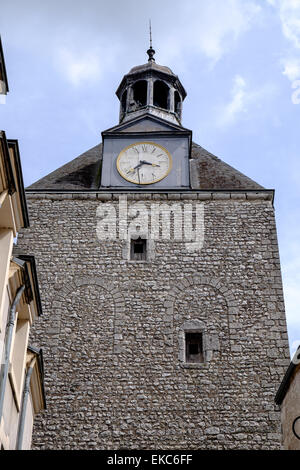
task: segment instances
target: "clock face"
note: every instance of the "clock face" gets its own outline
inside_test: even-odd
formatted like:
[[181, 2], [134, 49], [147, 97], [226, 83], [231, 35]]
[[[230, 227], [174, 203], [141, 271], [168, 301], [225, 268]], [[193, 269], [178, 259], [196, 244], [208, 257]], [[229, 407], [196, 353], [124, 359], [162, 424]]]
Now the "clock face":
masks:
[[139, 142], [130, 145], [121, 151], [117, 159], [117, 167], [118, 171], [123, 178], [128, 181], [137, 184], [152, 184], [161, 180], [167, 176], [171, 170], [172, 166], [172, 158], [169, 152], [159, 144], [151, 142]]

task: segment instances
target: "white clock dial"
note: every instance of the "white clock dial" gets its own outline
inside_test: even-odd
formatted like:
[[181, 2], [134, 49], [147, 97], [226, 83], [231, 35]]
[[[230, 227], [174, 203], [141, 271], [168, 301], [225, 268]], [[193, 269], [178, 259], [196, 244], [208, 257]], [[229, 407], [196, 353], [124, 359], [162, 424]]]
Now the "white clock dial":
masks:
[[139, 142], [130, 145], [121, 151], [117, 159], [117, 167], [118, 171], [123, 178], [128, 181], [137, 184], [152, 184], [161, 180], [167, 176], [171, 170], [172, 166], [172, 158], [169, 152], [159, 144], [151, 142]]

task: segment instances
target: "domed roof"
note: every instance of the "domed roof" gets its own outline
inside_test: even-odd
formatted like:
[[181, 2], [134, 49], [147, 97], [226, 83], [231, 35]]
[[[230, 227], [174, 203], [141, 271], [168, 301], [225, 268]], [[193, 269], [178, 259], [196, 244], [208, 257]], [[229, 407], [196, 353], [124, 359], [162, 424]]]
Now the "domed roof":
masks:
[[141, 65], [135, 66], [124, 76], [116, 92], [119, 99], [120, 99], [125, 88], [128, 82], [132, 83], [131, 82], [142, 78], [144, 73], [146, 80], [148, 75], [156, 74], [159, 78], [160, 73], [162, 79], [168, 82], [172, 83], [173, 86], [180, 91], [181, 97], [183, 101], [186, 96], [186, 92], [180, 81], [178, 77], [169, 67], [157, 64], [154, 58], [155, 51], [150, 44], [150, 48], [146, 51], [149, 57], [148, 62]]
[[158, 71], [171, 75], [175, 75], [170, 68], [160, 65], [153, 61], [148, 61], [147, 63], [133, 67], [129, 72], [128, 75], [137, 73], [149, 70], [154, 70]]

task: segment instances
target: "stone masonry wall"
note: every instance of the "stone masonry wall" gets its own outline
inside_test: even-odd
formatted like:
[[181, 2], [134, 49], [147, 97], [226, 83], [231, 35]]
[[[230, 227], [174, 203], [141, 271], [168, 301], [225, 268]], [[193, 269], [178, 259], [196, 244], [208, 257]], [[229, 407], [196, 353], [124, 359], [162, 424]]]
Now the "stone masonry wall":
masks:
[[[33, 435], [33, 449], [278, 449], [281, 445], [280, 412], [274, 407], [274, 396], [289, 361], [289, 356], [274, 213], [271, 200], [258, 192], [249, 197], [242, 193], [207, 195], [184, 195], [137, 195], [148, 206], [162, 202], [171, 205], [176, 197], [181, 204], [201, 202], [204, 206], [204, 244], [200, 251], [188, 251], [183, 240], [155, 240], [151, 245], [151, 260], [147, 262], [131, 262], [126, 257], [126, 240], [98, 240], [96, 231], [98, 207], [118, 206], [118, 197], [108, 194], [59, 195], [27, 194], [31, 227], [19, 235], [17, 250], [34, 254], [36, 259], [44, 315], [35, 323], [31, 344], [43, 348], [47, 410], [36, 418]], [[182, 360], [182, 333], [187, 325], [199, 325], [204, 332], [206, 361], [202, 364], [188, 365]]]

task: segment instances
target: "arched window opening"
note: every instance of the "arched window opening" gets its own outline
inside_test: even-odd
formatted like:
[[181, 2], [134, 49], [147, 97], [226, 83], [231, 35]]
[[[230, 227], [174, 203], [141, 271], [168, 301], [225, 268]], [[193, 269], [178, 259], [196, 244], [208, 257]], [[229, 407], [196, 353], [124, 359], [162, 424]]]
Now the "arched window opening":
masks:
[[122, 95], [121, 102], [121, 109], [124, 114], [126, 111], [127, 94], [127, 90], [125, 90]]
[[154, 106], [161, 107], [159, 108], [169, 109], [169, 87], [163, 82], [159, 80], [156, 80], [154, 84], [154, 91], [153, 100]]
[[178, 92], [179, 91], [175, 91], [174, 96], [174, 107], [175, 113], [177, 113], [180, 117], [181, 111], [181, 98]]
[[135, 108], [139, 108], [147, 105], [147, 81], [145, 80], [140, 80], [133, 84], [133, 101], [131, 104], [131, 109]]

